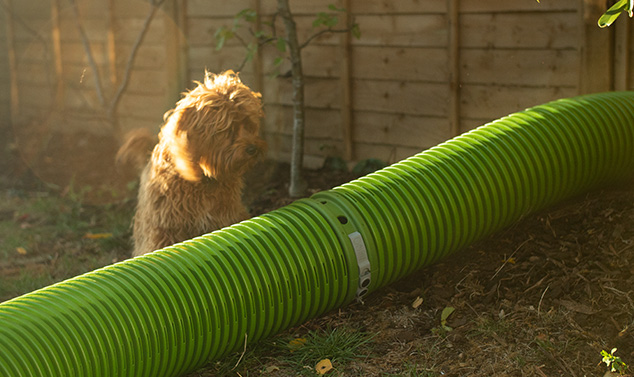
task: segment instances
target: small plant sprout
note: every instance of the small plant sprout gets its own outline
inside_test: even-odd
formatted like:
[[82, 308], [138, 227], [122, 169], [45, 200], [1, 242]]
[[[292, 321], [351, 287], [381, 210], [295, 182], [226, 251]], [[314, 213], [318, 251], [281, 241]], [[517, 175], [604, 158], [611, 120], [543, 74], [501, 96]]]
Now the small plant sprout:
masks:
[[451, 307], [445, 307], [442, 312], [441, 315], [441, 319], [440, 323], [443, 330], [448, 331], [446, 332], [454, 330], [449, 326], [447, 325], [447, 321], [449, 317], [455, 310], [455, 308]]
[[603, 349], [600, 354], [603, 356], [602, 361], [609, 368], [611, 372], [617, 372], [621, 375], [624, 375], [627, 371], [629, 367], [626, 363], [622, 361], [620, 357], [614, 355], [618, 348], [613, 348], [609, 353]]

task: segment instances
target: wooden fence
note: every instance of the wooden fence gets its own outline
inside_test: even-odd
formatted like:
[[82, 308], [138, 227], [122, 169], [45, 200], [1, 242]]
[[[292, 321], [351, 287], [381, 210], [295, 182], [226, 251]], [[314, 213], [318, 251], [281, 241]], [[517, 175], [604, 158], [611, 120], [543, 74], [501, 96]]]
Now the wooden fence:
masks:
[[[596, 91], [631, 89], [632, 28], [628, 17], [622, 17], [610, 29], [598, 29], [595, 21], [605, 8], [600, 0], [476, 0], [291, 0], [291, 6], [303, 41], [314, 32], [311, 24], [318, 12], [327, 12], [330, 2], [347, 9], [360, 27], [361, 36], [358, 40], [346, 34], [326, 34], [314, 40], [303, 52], [307, 104], [306, 165], [318, 167], [326, 156], [340, 156], [351, 162], [375, 157], [392, 163], [488, 121], [548, 100]], [[223, 25], [231, 25], [237, 12], [245, 8], [257, 9], [263, 28], [276, 11], [276, 0], [167, 0], [144, 28], [152, 8], [146, 0], [50, 0], [2, 0], [5, 25], [0, 32], [0, 115], [6, 119], [10, 108], [14, 127], [26, 128], [38, 118], [50, 128], [67, 132], [81, 130], [99, 134], [120, 133], [136, 127], [159, 128], [162, 117], [192, 80], [201, 80], [204, 70], [219, 71], [238, 68], [245, 55], [245, 48], [235, 39], [219, 51], [215, 49], [214, 32]], [[280, 53], [273, 47], [266, 47], [240, 72], [245, 82], [263, 93], [266, 115], [262, 128], [269, 145], [271, 158], [288, 160], [292, 123], [290, 78], [283, 74], [272, 79], [273, 61]], [[128, 72], [130, 76], [112, 119], [108, 118], [108, 110]], [[138, 52], [130, 70], [126, 68], [131, 51]], [[137, 51], [133, 47], [144, 29], [144, 38]], [[87, 38], [82, 37], [77, 21], [81, 24]], [[77, 13], [70, 4], [78, 3]]]

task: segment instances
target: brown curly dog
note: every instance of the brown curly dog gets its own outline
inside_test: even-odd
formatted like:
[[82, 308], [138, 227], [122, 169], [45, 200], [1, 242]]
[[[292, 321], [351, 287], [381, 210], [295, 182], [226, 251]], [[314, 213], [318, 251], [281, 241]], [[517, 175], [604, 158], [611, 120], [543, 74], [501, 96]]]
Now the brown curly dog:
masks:
[[131, 132], [117, 154], [117, 163], [144, 165], [141, 175], [137, 208], [133, 223], [134, 257], [222, 228], [248, 218], [249, 214], [242, 202], [243, 176], [266, 152], [266, 144], [259, 136], [259, 124], [263, 114], [260, 94], [252, 91], [244, 85], [232, 70], [216, 75], [205, 72], [204, 83], [196, 82], [197, 88], [183, 94], [183, 98], [177, 102], [176, 107], [165, 114], [158, 142], [154, 147], [148, 162], [149, 146], [155, 145], [148, 130], [137, 130]]

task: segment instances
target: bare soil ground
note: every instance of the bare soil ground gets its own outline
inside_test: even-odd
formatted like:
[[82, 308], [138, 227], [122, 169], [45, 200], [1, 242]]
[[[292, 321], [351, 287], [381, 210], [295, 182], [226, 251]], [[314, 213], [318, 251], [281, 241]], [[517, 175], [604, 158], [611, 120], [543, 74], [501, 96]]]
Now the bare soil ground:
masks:
[[[365, 357], [334, 369], [334, 375], [357, 376], [602, 376], [608, 371], [599, 352], [615, 348], [625, 364], [634, 361], [634, 192], [629, 185], [590, 193], [528, 216], [504, 230], [467, 248], [401, 281], [373, 293], [363, 304], [355, 303], [279, 335], [278, 342], [299, 337], [318, 329], [342, 327], [375, 335], [366, 349]], [[284, 366], [284, 355], [274, 350], [275, 339], [271, 343], [262, 345], [256, 354], [271, 352], [268, 357], [256, 357], [227, 373], [219, 364], [191, 376], [238, 375], [293, 376], [299, 371]], [[290, 201], [285, 193], [287, 178], [282, 172], [253, 202], [254, 211], [261, 212], [286, 204]], [[355, 178], [349, 174], [324, 171], [305, 172], [312, 191], [323, 190]], [[453, 313], [441, 324], [444, 308], [454, 308]], [[236, 363], [235, 357], [225, 363]]]
[[[306, 361], [306, 367], [298, 370], [274, 344], [291, 338], [301, 338], [312, 330], [340, 328], [373, 335], [354, 361], [334, 364], [330, 376], [603, 376], [608, 369], [601, 362], [600, 351], [614, 348], [625, 363], [634, 363], [634, 187], [619, 187], [591, 193], [528, 216], [504, 230], [369, 296], [364, 304], [354, 303], [248, 348], [256, 350], [242, 357], [240, 353], [210, 365], [188, 376], [288, 376], [313, 374], [318, 358]], [[45, 237], [48, 222], [26, 217], [19, 207], [3, 209], [0, 221], [26, 226], [37, 238], [33, 240], [34, 249], [23, 255], [12, 250], [0, 250], [0, 275], [5, 283], [35, 276], [32, 272], [45, 273], [50, 279], [39, 282], [44, 285], [124, 258], [129, 251], [129, 231], [123, 229], [106, 243], [84, 238], [85, 227], [54, 238]], [[286, 194], [288, 167], [269, 164], [259, 171], [268, 173], [252, 180], [245, 198], [256, 215], [292, 202]], [[1, 187], [5, 202], [18, 191], [25, 197], [48, 190], [48, 195], [68, 196], [69, 172], [54, 190], [42, 185], [18, 160], [4, 159]], [[115, 212], [130, 217], [133, 199], [120, 199], [115, 203], [83, 205], [77, 212], [78, 219], [86, 220], [90, 229], [97, 229], [106, 213]], [[355, 177], [348, 173], [321, 170], [305, 172], [311, 193], [338, 185]], [[38, 287], [38, 282], [24, 284], [0, 297], [0, 301]], [[104, 168], [92, 168], [96, 176], [108, 170], [108, 145], [101, 156], [94, 146], [86, 148], [104, 160]], [[38, 177], [53, 180], [61, 177], [48, 171], [40, 171]], [[442, 311], [452, 307], [454, 312], [443, 321]], [[40, 159], [53, 163], [57, 157], [44, 154]]]

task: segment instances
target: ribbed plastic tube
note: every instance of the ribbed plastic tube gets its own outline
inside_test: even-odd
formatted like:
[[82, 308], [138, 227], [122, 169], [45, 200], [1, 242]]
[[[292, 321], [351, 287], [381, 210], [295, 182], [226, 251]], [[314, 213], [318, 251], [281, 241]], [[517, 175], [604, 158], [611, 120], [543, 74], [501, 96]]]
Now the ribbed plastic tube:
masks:
[[396, 280], [514, 222], [526, 214], [601, 185], [631, 176], [634, 171], [634, 92], [616, 92], [578, 97], [549, 103], [505, 117], [375, 173], [225, 229], [58, 283], [0, 304], [0, 376], [176, 376], [195, 369], [234, 350], [343, 305]]

